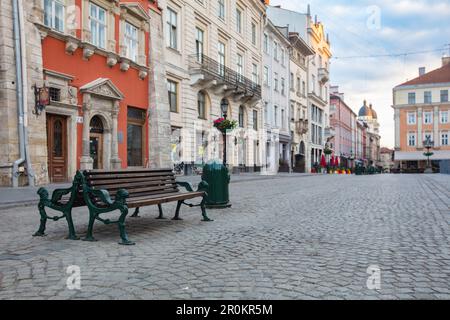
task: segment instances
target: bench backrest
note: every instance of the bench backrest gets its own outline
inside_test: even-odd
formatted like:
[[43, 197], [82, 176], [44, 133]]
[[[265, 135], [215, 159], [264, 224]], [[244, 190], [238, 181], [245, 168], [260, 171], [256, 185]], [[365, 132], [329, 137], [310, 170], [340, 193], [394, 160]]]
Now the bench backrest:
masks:
[[[107, 190], [113, 200], [118, 190], [123, 189], [127, 190], [130, 198], [135, 198], [177, 193], [179, 192], [176, 182], [174, 172], [170, 169], [135, 169], [133, 170], [114, 170], [110, 171], [100, 170], [96, 170], [84, 171], [83, 174], [89, 187], [95, 190]], [[78, 206], [84, 205], [82, 198], [82, 191], [80, 188], [78, 200], [75, 205]]]

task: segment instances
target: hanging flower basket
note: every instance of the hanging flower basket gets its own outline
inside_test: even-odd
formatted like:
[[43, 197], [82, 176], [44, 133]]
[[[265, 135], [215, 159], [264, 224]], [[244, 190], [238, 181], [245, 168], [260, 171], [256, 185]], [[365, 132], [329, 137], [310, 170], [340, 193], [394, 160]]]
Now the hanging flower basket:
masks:
[[332, 150], [329, 148], [327, 146], [324, 150], [324, 154], [327, 155], [331, 155], [332, 154]]
[[234, 130], [237, 126], [237, 121], [235, 120], [230, 120], [223, 118], [218, 118], [213, 123], [215, 128], [216, 128], [223, 133], [229, 131]]
[[430, 157], [434, 155], [434, 153], [432, 152], [425, 152], [424, 155], [426, 157]]

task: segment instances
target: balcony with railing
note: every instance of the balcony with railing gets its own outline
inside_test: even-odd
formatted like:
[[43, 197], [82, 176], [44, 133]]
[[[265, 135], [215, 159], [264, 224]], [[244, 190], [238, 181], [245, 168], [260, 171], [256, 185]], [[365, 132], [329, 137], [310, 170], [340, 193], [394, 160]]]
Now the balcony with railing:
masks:
[[212, 89], [216, 94], [220, 94], [226, 97], [230, 96], [233, 97], [235, 101], [239, 101], [242, 103], [255, 103], [261, 99], [261, 85], [258, 84], [235, 71], [212, 59], [205, 55], [198, 55], [197, 54], [189, 56], [189, 70], [191, 77], [191, 85], [200, 87], [203, 89]]

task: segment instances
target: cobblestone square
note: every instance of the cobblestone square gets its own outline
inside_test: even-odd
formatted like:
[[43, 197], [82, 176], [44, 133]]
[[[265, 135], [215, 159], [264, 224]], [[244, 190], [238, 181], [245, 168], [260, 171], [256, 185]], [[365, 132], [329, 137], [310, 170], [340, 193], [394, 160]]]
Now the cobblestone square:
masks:
[[[129, 247], [120, 246], [117, 227], [96, 224], [95, 234], [99, 241], [94, 243], [65, 240], [67, 229], [65, 221], [49, 222], [46, 238], [32, 238], [38, 226], [39, 218], [36, 206], [1, 210], [2, 222], [0, 226], [0, 299], [278, 299], [450, 299], [450, 177], [442, 175], [392, 175], [360, 176], [325, 175], [298, 177], [285, 176], [235, 183], [231, 185], [232, 209], [208, 211], [215, 222], [203, 223], [198, 209], [182, 209], [183, 221], [156, 220], [157, 207], [144, 208], [139, 219], [127, 218], [128, 235], [138, 245]], [[69, 266], [78, 266], [81, 275], [80, 290], [70, 290], [67, 285]], [[86, 233], [88, 214], [85, 208], [75, 210], [74, 218], [78, 234]], [[379, 289], [371, 289], [370, 267], [379, 268]], [[173, 215], [174, 205], [164, 205], [166, 216]]]

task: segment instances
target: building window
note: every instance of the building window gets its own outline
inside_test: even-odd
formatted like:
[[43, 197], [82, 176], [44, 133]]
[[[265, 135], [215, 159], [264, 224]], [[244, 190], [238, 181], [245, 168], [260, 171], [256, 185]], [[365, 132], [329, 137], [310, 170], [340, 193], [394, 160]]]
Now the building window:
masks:
[[264, 121], [265, 123], [269, 123], [268, 114], [268, 102], [266, 102], [268, 101], [264, 102]]
[[269, 39], [267, 34], [264, 34], [264, 51], [267, 55], [269, 52]]
[[284, 67], [285, 65], [285, 50], [283, 49], [281, 49], [281, 63]]
[[278, 106], [274, 106], [274, 123], [275, 127], [278, 127]]
[[441, 145], [444, 146], [448, 146], [449, 144], [449, 139], [448, 132], [443, 132], [441, 135]]
[[433, 113], [431, 112], [424, 112], [424, 124], [432, 124], [433, 122]]
[[296, 89], [298, 94], [302, 93], [301, 92], [301, 78], [299, 77], [297, 77], [297, 87]]
[[425, 91], [424, 94], [424, 103], [427, 104], [428, 104], [432, 103], [432, 95], [431, 91]]
[[408, 146], [414, 147], [415, 145], [416, 147], [416, 134], [414, 133], [409, 133], [408, 136]]
[[236, 30], [238, 33], [242, 33], [242, 12], [238, 7], [236, 10]]
[[240, 54], [238, 54], [237, 57], [237, 68], [238, 80], [239, 82], [243, 82], [243, 75], [244, 63], [244, 59], [242, 55]]
[[128, 107], [127, 114], [128, 118], [127, 125], [127, 163], [129, 167], [139, 167], [143, 166], [144, 162], [144, 146], [144, 127], [146, 119], [146, 111], [141, 109], [134, 108]]
[[416, 94], [414, 93], [408, 93], [408, 104], [416, 104]]
[[258, 112], [255, 110], [253, 110], [253, 128], [256, 132], [258, 129]]
[[49, 96], [51, 101], [60, 102], [61, 100], [61, 89], [52, 87], [50, 87], [49, 90]]
[[278, 60], [278, 43], [276, 42], [274, 42], [274, 54], [273, 52], [274, 58], [277, 62]]
[[449, 102], [449, 91], [447, 90], [441, 90], [440, 94], [441, 98], [441, 102]]
[[125, 25], [125, 42], [127, 49], [127, 51], [126, 56], [133, 61], [137, 61], [138, 49], [138, 29], [134, 26], [131, 24], [127, 22]]
[[178, 83], [174, 82], [175, 81], [168, 80], [168, 91], [169, 99], [170, 111], [173, 112], [178, 112]]
[[92, 44], [103, 49], [106, 48], [106, 10], [90, 2], [90, 22], [91, 40]]
[[311, 84], [312, 91], [315, 95], [316, 92], [316, 79], [315, 75], [312, 75], [312, 86]]
[[199, 28], [196, 28], [196, 48], [197, 60], [200, 64], [201, 63], [203, 62], [204, 46], [204, 31]]
[[206, 96], [204, 92], [200, 91], [198, 94], [197, 102], [198, 106], [198, 117], [201, 119], [206, 119]]
[[48, 27], [56, 30], [62, 32], [64, 31], [64, 13], [65, 9], [63, 3], [58, 0], [44, 0], [44, 24]]
[[263, 78], [264, 76], [263, 82], [264, 80], [264, 85], [269, 86], [270, 83], [269, 78], [269, 69], [266, 65], [264, 68], [264, 73]]
[[281, 94], [284, 95], [285, 95], [286, 91], [285, 93], [285, 79], [283, 78], [281, 78]]
[[291, 71], [290, 76], [290, 90], [293, 91], [294, 89], [295, 84], [294, 83], [295, 79], [294, 81], [294, 75]]
[[225, 48], [225, 44], [221, 42], [219, 42], [218, 45], [218, 55], [219, 69], [219, 73], [221, 77], [225, 76], [225, 65], [226, 61]]
[[276, 73], [274, 73], [274, 90], [277, 91], [278, 91], [278, 74]]
[[283, 109], [281, 109], [281, 126], [283, 130], [285, 127], [285, 110]]
[[442, 124], [444, 124], [448, 123], [448, 114], [449, 116], [448, 110], [446, 111], [441, 111], [440, 116], [440, 120]]
[[257, 44], [257, 28], [255, 23], [252, 23], [252, 44], [256, 46]]
[[253, 81], [252, 87], [255, 88], [255, 86], [259, 84], [260, 80], [259, 81], [258, 65], [254, 63], [252, 65], [252, 83]]
[[238, 117], [239, 127], [244, 128], [244, 110], [243, 106], [240, 106], [239, 109], [239, 115]]
[[225, 18], [225, 0], [218, 0], [218, 17], [224, 20]]
[[168, 35], [168, 46], [173, 49], [177, 50], [178, 48], [177, 24], [178, 20], [178, 14], [174, 11], [172, 9], [168, 8], [167, 20], [169, 37]]
[[416, 123], [416, 113], [414, 112], [409, 112], [408, 115], [408, 124], [411, 125], [415, 125]]

